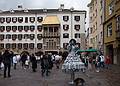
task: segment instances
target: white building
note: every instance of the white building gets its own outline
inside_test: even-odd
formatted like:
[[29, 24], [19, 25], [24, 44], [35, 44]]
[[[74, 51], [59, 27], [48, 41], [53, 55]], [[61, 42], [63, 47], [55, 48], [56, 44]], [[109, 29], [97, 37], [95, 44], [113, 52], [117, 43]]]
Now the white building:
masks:
[[74, 10], [73, 8], [69, 9], [64, 9], [64, 5], [60, 5], [62, 6], [58, 9], [24, 9], [20, 8], [16, 10], [5, 11], [1, 11], [0, 14], [0, 50], [8, 49], [12, 49], [14, 51], [19, 53], [25, 50], [29, 51], [30, 52], [35, 52], [40, 51], [47, 52], [58, 51], [62, 51], [66, 50], [70, 39], [75, 39], [77, 42], [78, 47], [85, 49], [85, 25], [86, 11]]

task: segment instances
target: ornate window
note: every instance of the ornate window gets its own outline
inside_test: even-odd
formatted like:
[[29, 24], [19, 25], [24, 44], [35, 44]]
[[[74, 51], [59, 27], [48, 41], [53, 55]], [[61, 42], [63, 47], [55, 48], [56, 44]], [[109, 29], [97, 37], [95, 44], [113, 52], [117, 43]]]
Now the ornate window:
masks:
[[24, 49], [28, 49], [28, 43], [24, 43], [23, 46]]
[[4, 17], [0, 17], [0, 23], [4, 23], [5, 22], [5, 18]]
[[22, 40], [22, 36], [24, 36], [22, 34], [18, 34], [18, 40]]
[[5, 35], [4, 34], [0, 34], [0, 39], [1, 41], [4, 40]]
[[37, 34], [37, 39], [40, 40], [42, 39], [42, 34]]
[[37, 47], [38, 49], [42, 49], [42, 43], [37, 43]]
[[11, 39], [11, 34], [6, 34], [6, 39]]
[[69, 43], [63, 43], [63, 48], [66, 49], [67, 49], [67, 47]]
[[37, 26], [37, 30], [41, 32], [42, 31], [42, 27], [43, 26], [39, 25]]
[[37, 17], [37, 21], [40, 22], [44, 21], [43, 20], [43, 17]]
[[10, 49], [11, 45], [10, 47], [10, 43], [6, 43], [6, 49]]
[[4, 49], [4, 43], [0, 43], [0, 49]]
[[0, 26], [0, 32], [3, 32], [5, 30], [5, 26]]
[[29, 34], [24, 34], [24, 39], [29, 39]]
[[21, 32], [22, 32], [23, 28], [23, 26], [18, 26], [18, 31]]
[[24, 30], [26, 33], [29, 29], [29, 26], [24, 26]]
[[36, 37], [35, 36], [34, 34], [30, 34], [30, 40], [32, 40]]
[[75, 38], [80, 38], [80, 33], [75, 33]]
[[13, 23], [16, 23], [17, 21], [17, 17], [13, 17], [12, 20]]
[[12, 40], [16, 40], [17, 39], [17, 35], [15, 34], [12, 35]]
[[18, 17], [18, 22], [21, 23], [23, 22], [23, 17]]
[[68, 33], [64, 33], [63, 36], [63, 38], [69, 38], [69, 34]]
[[63, 16], [63, 20], [66, 21], [70, 20], [69, 19], [69, 16]]
[[34, 23], [35, 19], [35, 17], [31, 17], [29, 18], [31, 23]]
[[108, 26], [107, 24], [107, 37], [112, 36], [112, 24], [111, 22]]
[[15, 49], [16, 47], [16, 43], [12, 43], [12, 49]]
[[25, 17], [25, 23], [28, 23], [28, 17]]
[[15, 32], [16, 32], [17, 28], [17, 26], [12, 26], [12, 31]]
[[10, 32], [11, 28], [11, 26], [6, 26], [6, 31], [9, 32]]
[[79, 31], [80, 29], [80, 25], [74, 25], [75, 30]]
[[30, 49], [34, 49], [34, 43], [30, 43], [29, 46]]
[[74, 16], [74, 20], [76, 21], [80, 21], [80, 16]]
[[69, 25], [65, 24], [64, 26], [63, 24], [63, 29], [66, 30], [70, 29], [69, 28]]
[[18, 49], [22, 49], [22, 43], [18, 43]]
[[6, 22], [9, 23], [11, 22], [11, 17], [6, 17]]
[[34, 31], [35, 30], [35, 26], [33, 25], [30, 26], [30, 31]]

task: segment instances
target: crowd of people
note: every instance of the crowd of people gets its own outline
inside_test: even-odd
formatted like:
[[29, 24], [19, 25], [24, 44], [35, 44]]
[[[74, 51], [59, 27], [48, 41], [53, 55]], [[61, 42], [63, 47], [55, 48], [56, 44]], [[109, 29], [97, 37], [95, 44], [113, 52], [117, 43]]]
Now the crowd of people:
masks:
[[53, 67], [54, 64], [58, 70], [60, 65], [60, 64], [62, 61], [62, 56], [61, 56], [58, 54], [53, 54], [49, 53], [40, 55], [41, 56], [36, 56], [36, 55], [32, 53], [33, 54], [29, 54], [25, 52], [20, 54], [14, 54], [14, 52], [7, 50], [5, 50], [2, 54], [0, 51], [0, 73], [2, 69], [4, 72], [3, 76], [4, 76], [5, 79], [7, 74], [9, 78], [10, 76], [11, 78], [11, 72], [10, 74], [11, 68], [12, 66], [15, 71], [17, 69], [17, 65], [18, 63], [22, 65], [20, 66], [24, 69], [29, 69], [31, 68], [33, 72], [37, 72], [37, 67], [38, 63], [40, 64], [41, 68], [41, 75], [44, 76], [46, 75], [47, 76], [49, 75]]

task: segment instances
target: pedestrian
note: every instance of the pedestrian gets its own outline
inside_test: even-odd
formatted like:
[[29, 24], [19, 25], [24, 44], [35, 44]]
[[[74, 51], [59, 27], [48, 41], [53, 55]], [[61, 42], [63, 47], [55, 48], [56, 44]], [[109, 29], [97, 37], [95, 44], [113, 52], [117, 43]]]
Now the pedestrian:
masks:
[[41, 72], [42, 72], [41, 74], [43, 77], [45, 72], [46, 76], [48, 76], [49, 70], [49, 64], [50, 66], [49, 62], [48, 57], [47, 55], [43, 55], [43, 58], [41, 58], [41, 70], [42, 68]]
[[17, 57], [14, 53], [13, 60], [13, 66], [16, 71], [17, 60]]
[[101, 59], [99, 55], [97, 55], [96, 58], [95, 66], [96, 70], [96, 72], [99, 72], [100, 70], [100, 65]]
[[108, 70], [111, 63], [111, 61], [110, 56], [106, 56], [105, 61], [106, 67]]
[[2, 70], [3, 64], [2, 59], [3, 61], [2, 56], [2, 52], [0, 52], [0, 72]]
[[105, 58], [103, 54], [101, 54], [100, 57], [101, 61], [100, 62], [100, 67], [104, 68], [105, 64], [104, 65], [105, 59]]
[[35, 55], [33, 53], [30, 58], [31, 58], [32, 66], [33, 73], [34, 72], [36, 72], [37, 65], [37, 61]]
[[12, 55], [9, 51], [10, 50], [5, 50], [4, 54], [3, 52], [3, 57], [4, 69], [4, 78], [6, 78], [6, 72], [8, 69], [8, 77], [11, 77], [10, 71], [11, 67], [11, 63], [12, 59], [11, 61]]
[[25, 63], [27, 59], [27, 55], [28, 54], [24, 53], [21, 55], [22, 67], [22, 68], [27, 69], [25, 67]]

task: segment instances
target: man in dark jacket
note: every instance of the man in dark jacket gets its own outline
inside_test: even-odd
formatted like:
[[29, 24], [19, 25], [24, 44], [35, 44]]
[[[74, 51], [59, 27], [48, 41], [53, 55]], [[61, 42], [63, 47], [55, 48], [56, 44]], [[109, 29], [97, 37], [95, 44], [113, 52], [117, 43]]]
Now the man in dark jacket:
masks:
[[6, 72], [8, 68], [8, 77], [11, 77], [10, 73], [11, 63], [12, 59], [11, 61], [12, 56], [9, 51], [10, 50], [5, 50], [4, 54], [3, 52], [3, 57], [4, 69], [4, 78], [6, 78]]

